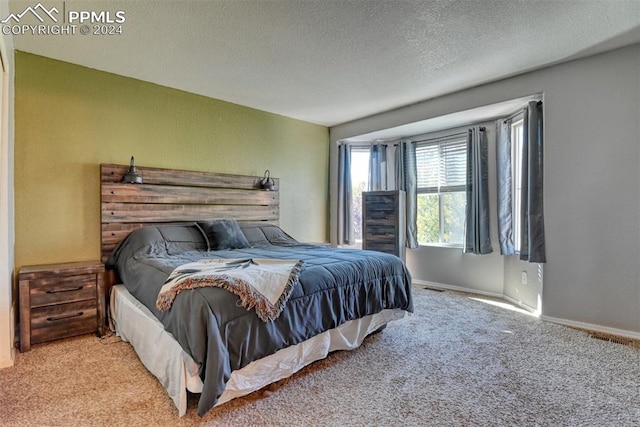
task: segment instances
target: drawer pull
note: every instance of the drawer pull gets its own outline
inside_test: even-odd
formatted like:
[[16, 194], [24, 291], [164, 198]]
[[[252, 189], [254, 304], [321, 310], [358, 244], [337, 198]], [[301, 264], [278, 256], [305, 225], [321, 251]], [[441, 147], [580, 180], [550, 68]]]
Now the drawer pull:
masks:
[[70, 315], [65, 316], [49, 317], [48, 316], [47, 321], [52, 321], [50, 322], [61, 320], [78, 317], [80, 317], [85, 313], [81, 312], [78, 312], [78, 313]]
[[83, 288], [83, 286], [79, 286], [77, 287], [64, 289], [54, 290], [47, 290], [46, 292], [47, 294], [51, 294], [58, 293], [75, 291], [82, 290]]

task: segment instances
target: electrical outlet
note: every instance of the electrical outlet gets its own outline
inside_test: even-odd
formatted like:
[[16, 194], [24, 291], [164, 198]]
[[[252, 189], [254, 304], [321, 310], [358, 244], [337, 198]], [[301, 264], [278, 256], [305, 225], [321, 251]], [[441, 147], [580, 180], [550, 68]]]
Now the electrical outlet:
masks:
[[527, 285], [528, 281], [528, 273], [526, 271], [522, 271], [521, 276], [521, 282], [523, 285]]

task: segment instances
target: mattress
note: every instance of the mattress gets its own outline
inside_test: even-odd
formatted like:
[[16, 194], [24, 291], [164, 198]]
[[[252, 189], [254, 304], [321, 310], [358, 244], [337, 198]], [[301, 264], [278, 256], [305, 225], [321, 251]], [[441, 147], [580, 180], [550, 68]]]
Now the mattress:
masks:
[[[176, 339], [168, 332], [157, 318], [122, 285], [117, 285], [112, 288], [110, 303], [110, 317], [111, 327], [122, 340], [130, 343], [144, 365], [161, 383], [176, 406], [179, 416], [184, 416], [187, 408], [187, 390], [194, 393], [201, 393], [203, 385], [199, 375], [200, 366], [184, 351]], [[295, 345], [287, 347], [232, 372], [224, 390], [215, 406], [228, 402], [232, 399], [246, 395], [276, 381], [286, 378], [313, 362], [325, 358], [331, 351], [356, 349], [366, 337], [391, 321], [400, 319], [406, 316], [407, 312], [401, 309], [385, 309], [375, 314], [349, 321]]]

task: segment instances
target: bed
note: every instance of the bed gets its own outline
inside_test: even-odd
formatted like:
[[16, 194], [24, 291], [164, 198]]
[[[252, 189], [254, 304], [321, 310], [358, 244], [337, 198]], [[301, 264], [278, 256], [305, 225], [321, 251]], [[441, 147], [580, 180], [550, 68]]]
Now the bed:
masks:
[[[162, 383], [182, 416], [186, 410], [186, 390], [199, 393], [198, 414], [202, 416], [214, 406], [256, 390], [270, 383], [286, 377], [332, 351], [358, 347], [365, 337], [413, 310], [409, 272], [398, 257], [376, 252], [333, 248], [323, 245], [300, 243], [281, 229], [278, 223], [278, 183], [275, 179], [274, 191], [263, 191], [259, 185], [259, 178], [198, 172], [143, 168], [145, 184], [135, 185], [118, 183], [127, 168], [122, 165], [102, 165], [102, 248], [104, 261], [113, 273], [107, 283], [123, 283], [110, 288], [110, 314], [115, 331], [125, 340], [130, 342], [145, 365]], [[302, 263], [288, 299], [274, 319], [265, 321], [239, 303], [239, 296], [220, 287], [204, 287], [178, 293], [169, 310], [158, 309], [158, 293], [175, 268], [197, 262], [230, 259], [289, 261]], [[219, 217], [244, 239], [241, 245], [228, 243], [206, 227], [220, 225], [220, 221]]]

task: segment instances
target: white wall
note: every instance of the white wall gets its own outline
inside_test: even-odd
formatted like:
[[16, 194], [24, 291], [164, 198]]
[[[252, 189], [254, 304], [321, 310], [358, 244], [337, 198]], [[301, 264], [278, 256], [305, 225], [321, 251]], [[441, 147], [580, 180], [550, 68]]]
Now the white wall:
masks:
[[[5, 68], [2, 84], [3, 92], [3, 97], [1, 101], [0, 152], [0, 368], [13, 365], [14, 351], [13, 345], [14, 335], [14, 317], [16, 310], [16, 305], [12, 295], [12, 283], [14, 260], [13, 180], [13, 146], [14, 124], [13, 95], [14, 87], [13, 78], [14, 74], [13, 43], [11, 36], [1, 36], [0, 41], [0, 50]], [[0, 16], [5, 16], [9, 13], [8, 0], [1, 0], [0, 5]]]
[[[362, 134], [536, 93], [543, 93], [545, 106], [545, 208], [547, 262], [544, 268], [543, 315], [555, 319], [640, 333], [640, 176], [640, 44], [543, 69], [331, 128], [332, 155], [331, 212], [332, 236], [335, 228], [335, 211], [336, 141]], [[509, 275], [520, 274], [519, 269], [506, 267], [503, 271]], [[513, 277], [503, 277], [504, 282], [513, 281]], [[488, 281], [488, 277], [478, 277], [477, 281]]]

